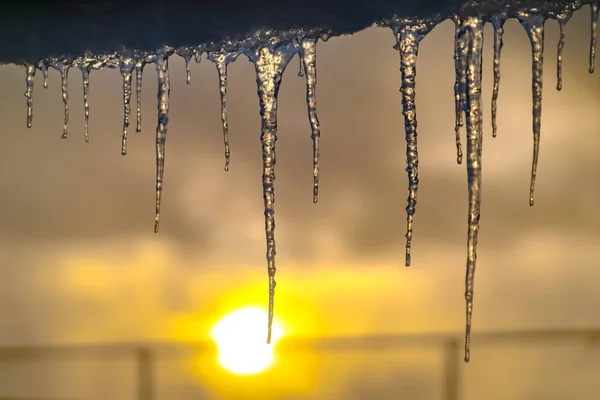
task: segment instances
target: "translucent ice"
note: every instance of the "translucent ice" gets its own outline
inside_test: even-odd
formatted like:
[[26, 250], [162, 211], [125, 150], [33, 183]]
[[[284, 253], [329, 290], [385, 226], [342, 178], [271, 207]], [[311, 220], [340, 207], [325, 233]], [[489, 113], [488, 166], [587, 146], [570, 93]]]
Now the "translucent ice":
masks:
[[274, 295], [276, 284], [275, 278], [276, 270], [275, 259], [276, 251], [275, 244], [274, 189], [276, 157], [275, 152], [275, 145], [277, 138], [277, 117], [278, 93], [283, 73], [290, 60], [297, 52], [295, 42], [274, 48], [263, 47], [247, 54], [254, 66], [256, 71], [261, 120], [262, 120], [261, 135], [263, 167], [262, 183], [263, 187], [265, 225], [267, 250], [266, 254], [268, 266], [269, 288], [268, 323], [267, 344], [271, 339], [274, 305]]
[[402, 80], [401, 88], [404, 120], [405, 124], [407, 166], [409, 194], [406, 207], [407, 217], [407, 224], [405, 252], [405, 264], [408, 268], [411, 264], [411, 247], [413, 232], [413, 220], [417, 202], [418, 178], [417, 120], [415, 101], [415, 88], [416, 68], [419, 43], [431, 29], [435, 26], [435, 22], [425, 21], [410, 22], [402, 20], [391, 26], [397, 41], [396, 46], [400, 54], [400, 69]]
[[226, 53], [208, 53], [208, 59], [216, 64], [218, 74], [221, 109], [221, 117], [223, 133], [223, 137], [225, 150], [225, 171], [229, 171], [230, 157], [230, 149], [228, 133], [227, 101], [227, 65], [231, 62], [235, 61], [240, 54], [236, 52], [230, 52]]
[[319, 147], [320, 139], [320, 124], [317, 116], [316, 103], [316, 85], [317, 81], [316, 62], [316, 39], [306, 38], [301, 40], [300, 51], [300, 64], [304, 69], [304, 74], [306, 77], [306, 98], [308, 110], [308, 117], [311, 128], [311, 136], [313, 143], [313, 202], [318, 203], [319, 183], [319, 161], [320, 151]]
[[534, 194], [536, 175], [539, 156], [539, 152], [541, 129], [542, 96], [543, 82], [543, 60], [544, 38], [544, 28], [545, 16], [538, 14], [532, 14], [522, 13], [519, 18], [529, 37], [532, 48], [532, 73], [533, 121], [533, 132], [534, 140], [532, 169], [531, 173], [530, 194], [529, 202], [532, 207], [534, 204]]
[[36, 70], [36, 66], [28, 62], [25, 67], [26, 69], [26, 90], [25, 95], [27, 102], [27, 128], [32, 128], [33, 112], [33, 95], [34, 79]]
[[158, 104], [158, 120], [156, 132], [156, 210], [154, 230], [157, 234], [159, 230], [161, 202], [162, 196], [165, 157], [165, 145], [167, 132], [170, 88], [168, 64], [169, 53], [167, 49], [156, 55], [156, 68], [158, 79], [158, 92], [157, 96]]

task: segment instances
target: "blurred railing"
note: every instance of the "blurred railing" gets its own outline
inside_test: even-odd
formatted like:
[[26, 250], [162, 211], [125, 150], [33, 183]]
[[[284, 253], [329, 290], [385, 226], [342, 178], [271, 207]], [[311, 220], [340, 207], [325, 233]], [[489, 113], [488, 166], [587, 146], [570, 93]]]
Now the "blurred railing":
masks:
[[[370, 351], [414, 346], [438, 348], [443, 354], [443, 381], [441, 398], [445, 400], [459, 400], [461, 396], [461, 366], [463, 355], [463, 336], [456, 334], [402, 334], [400, 335], [380, 335], [349, 337], [336, 337], [301, 339], [282, 339], [278, 346], [279, 354], [291, 353], [316, 352], [322, 353], [356, 351]], [[133, 343], [101, 344], [95, 345], [36, 346], [28, 347], [0, 347], [0, 362], [15, 360], [64, 357], [73, 355], [84, 356], [106, 356], [131, 357], [135, 360], [137, 380], [136, 389], [136, 400], [156, 400], [155, 378], [157, 359], [157, 355], [179, 355], [193, 352], [216, 353], [215, 345], [207, 342], [158, 342], [145, 344]], [[473, 339], [477, 346], [484, 345], [513, 344], [556, 344], [557, 342], [588, 343], [600, 345], [600, 329], [581, 329], [577, 330], [527, 330], [477, 333]], [[40, 397], [3, 397], [0, 392], [0, 400], [65, 400]]]

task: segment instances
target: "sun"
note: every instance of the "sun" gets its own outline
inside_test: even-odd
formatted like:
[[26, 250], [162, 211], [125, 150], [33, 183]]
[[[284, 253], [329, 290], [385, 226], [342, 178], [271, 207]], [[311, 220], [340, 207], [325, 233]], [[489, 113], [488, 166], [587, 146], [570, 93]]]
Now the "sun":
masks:
[[219, 363], [228, 370], [236, 374], [247, 375], [257, 374], [270, 366], [273, 361], [273, 346], [282, 333], [281, 327], [277, 322], [273, 321], [271, 345], [266, 343], [268, 314], [261, 308], [243, 308], [230, 313], [221, 319], [215, 326], [212, 332], [212, 338], [217, 342]]

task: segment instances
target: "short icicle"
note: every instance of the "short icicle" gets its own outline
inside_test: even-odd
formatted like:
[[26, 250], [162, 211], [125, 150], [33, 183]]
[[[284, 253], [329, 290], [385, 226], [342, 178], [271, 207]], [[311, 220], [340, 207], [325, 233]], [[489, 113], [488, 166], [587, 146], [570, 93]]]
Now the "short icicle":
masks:
[[91, 66], [88, 64], [80, 66], [80, 69], [82, 73], [83, 89], [84, 114], [84, 131], [85, 139], [86, 143], [89, 142], [89, 103], [88, 99], [89, 93], [89, 78], [91, 70]]
[[456, 77], [454, 86], [455, 104], [455, 139], [457, 155], [457, 163], [462, 165], [463, 153], [460, 137], [460, 128], [464, 125], [463, 114], [465, 108], [466, 96], [466, 74], [467, 64], [466, 62], [467, 52], [465, 31], [462, 25], [462, 19], [458, 16], [454, 16], [455, 26], [454, 51], [455, 71]]
[[127, 130], [129, 126], [129, 116], [131, 112], [131, 106], [130, 104], [132, 92], [132, 74], [135, 67], [135, 63], [133, 59], [126, 57], [121, 59], [120, 67], [123, 83], [123, 104], [124, 108], [123, 127], [122, 134], [121, 155], [127, 155]]
[[536, 14], [523, 14], [519, 16], [520, 22], [525, 29], [529, 37], [532, 48], [532, 87], [533, 107], [532, 111], [533, 119], [533, 133], [534, 141], [529, 203], [531, 207], [534, 205], [534, 193], [539, 153], [541, 129], [542, 98], [543, 82], [543, 61], [544, 39], [544, 28], [545, 16]]
[[68, 79], [70, 64], [66, 63], [67, 62], [61, 63], [57, 62], [52, 65], [54, 68], [58, 70], [61, 76], [61, 91], [64, 108], [64, 115], [63, 132], [61, 136], [62, 139], [66, 139], [68, 135], [68, 122], [69, 118], [68, 95]]
[[494, 30], [494, 48], [493, 67], [494, 79], [491, 110], [492, 128], [492, 135], [495, 139], [497, 135], [497, 102], [499, 94], [499, 88], [501, 77], [501, 54], [503, 46], [503, 40], [505, 17], [493, 17], [491, 20]]
[[565, 29], [566, 24], [569, 20], [571, 15], [570, 12], [566, 12], [563, 14], [561, 14], [556, 17], [559, 27], [560, 34], [559, 38], [559, 42], [557, 48], [557, 90], [561, 92], [563, 84], [562, 63], [562, 56], [566, 38]]
[[401, 88], [403, 111], [405, 127], [407, 165], [406, 170], [408, 174], [408, 188], [409, 192], [406, 209], [407, 215], [406, 245], [405, 262], [406, 267], [411, 266], [411, 247], [413, 232], [413, 220], [417, 202], [418, 180], [417, 118], [415, 100], [415, 89], [416, 67], [419, 43], [430, 30], [436, 25], [420, 21], [413, 22], [402, 21], [391, 26], [397, 41], [396, 47], [399, 51], [400, 55]]
[[43, 88], [46, 89], [48, 88], [48, 65], [45, 60], [41, 60], [38, 64], [37, 68], [38, 67], [42, 72], [43, 76]]
[[230, 161], [230, 148], [228, 134], [227, 96], [227, 67], [229, 63], [235, 61], [239, 55], [239, 53], [211, 53], [208, 54], [208, 59], [213, 62], [214, 62], [217, 68], [219, 82], [219, 86], [221, 109], [221, 116], [225, 156], [225, 163], [224, 170], [228, 172]]
[[464, 362], [470, 362], [470, 353], [474, 290], [474, 281], [476, 268], [481, 199], [482, 171], [482, 144], [483, 138], [482, 129], [483, 125], [482, 116], [481, 84], [482, 74], [483, 23], [481, 17], [469, 17], [464, 22], [468, 39], [467, 74], [467, 111], [466, 115], [467, 135], [467, 164], [469, 203], [467, 256], [465, 287], [466, 314], [465, 351]]
[[184, 59], [186, 74], [186, 84], [189, 85], [191, 84], [191, 69], [190, 65], [191, 55], [187, 55], [183, 57]]
[[318, 203], [319, 185], [320, 129], [320, 123], [317, 115], [316, 102], [316, 86], [317, 82], [316, 61], [316, 49], [317, 39], [313, 38], [303, 38], [300, 43], [299, 56], [301, 65], [304, 69], [304, 74], [306, 78], [306, 98], [308, 110], [308, 117], [311, 128], [311, 136], [313, 143], [313, 203]]
[[135, 67], [136, 79], [136, 99], [137, 117], [136, 132], [142, 132], [142, 95], [143, 75], [143, 71], [145, 64], [145, 60], [137, 60]]
[[25, 65], [26, 71], [26, 90], [25, 94], [27, 105], [27, 115], [26, 124], [27, 128], [31, 128], [33, 119], [33, 99], [34, 79], [36, 71], [36, 67], [35, 64], [28, 63]]
[[264, 47], [246, 54], [255, 67], [257, 78], [257, 86], [260, 105], [261, 125], [261, 134], [263, 169], [262, 177], [266, 239], [267, 250], [266, 255], [268, 265], [269, 289], [268, 322], [267, 343], [271, 342], [274, 307], [274, 296], [276, 284], [275, 277], [276, 272], [275, 257], [276, 253], [275, 240], [274, 196], [275, 166], [276, 161], [275, 148], [277, 137], [277, 117], [278, 93], [283, 73], [290, 60], [297, 52], [297, 43], [293, 43], [275, 48]]
[[156, 135], [156, 210], [154, 230], [157, 234], [159, 230], [161, 199], [162, 195], [165, 157], [165, 145], [167, 133], [170, 89], [168, 62], [169, 53], [162, 52], [156, 55], [156, 67], [158, 79], [158, 92], [157, 96], [158, 102], [158, 119]]
[[590, 44], [589, 67], [589, 72], [590, 74], [594, 73], [595, 67], [595, 53], [597, 37], [597, 29], [599, 13], [599, 4], [595, 2], [590, 4], [591, 12], [591, 37]]

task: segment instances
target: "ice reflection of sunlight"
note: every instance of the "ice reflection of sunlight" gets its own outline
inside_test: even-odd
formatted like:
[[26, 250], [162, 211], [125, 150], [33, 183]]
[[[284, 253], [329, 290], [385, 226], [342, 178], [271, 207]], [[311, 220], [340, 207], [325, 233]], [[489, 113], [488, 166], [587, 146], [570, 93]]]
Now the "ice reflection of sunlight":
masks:
[[248, 375], [259, 373], [267, 368], [272, 364], [274, 356], [273, 351], [273, 346], [283, 333], [280, 325], [274, 321], [272, 341], [270, 345], [266, 344], [265, 328], [267, 321], [267, 314], [264, 310], [257, 308], [242, 308], [227, 315], [220, 320], [212, 331], [212, 337], [218, 345], [218, 359], [220, 364], [228, 370], [237, 374]]

